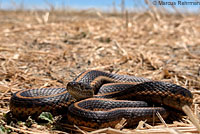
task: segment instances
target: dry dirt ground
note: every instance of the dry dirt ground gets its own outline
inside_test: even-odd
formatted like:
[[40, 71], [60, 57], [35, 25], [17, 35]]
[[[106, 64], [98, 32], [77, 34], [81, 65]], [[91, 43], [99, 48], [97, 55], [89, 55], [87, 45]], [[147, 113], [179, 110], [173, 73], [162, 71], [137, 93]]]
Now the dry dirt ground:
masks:
[[[33, 124], [28, 127], [22, 123], [14, 124], [13, 123], [7, 124], [3, 118], [5, 113], [9, 112], [9, 100], [12, 94], [17, 91], [28, 88], [51, 87], [65, 87], [67, 83], [72, 80], [81, 72], [90, 69], [96, 69], [114, 73], [126, 74], [144, 77], [152, 79], [171, 82], [182, 86], [190, 90], [194, 95], [194, 104], [192, 108], [197, 120], [199, 116], [199, 108], [198, 108], [200, 88], [200, 19], [199, 15], [170, 14], [162, 14], [150, 11], [149, 12], [121, 15], [105, 14], [98, 12], [91, 13], [86, 11], [82, 12], [40, 12], [0, 11], [0, 103], [1, 129], [6, 128], [9, 132], [16, 133], [65, 133], [64, 131], [58, 130], [52, 130], [52, 125], [41, 125]], [[192, 121], [186, 119], [181, 122], [174, 122], [174, 124], [162, 124], [155, 127], [146, 125], [145, 129], [140, 127], [138, 130], [126, 129], [121, 130], [108, 128], [103, 130], [97, 130], [106, 133], [123, 133], [132, 132], [143, 133], [147, 132], [152, 133], [156, 132], [175, 133], [198, 132]], [[83, 133], [90, 130], [79, 127], [70, 126], [64, 126]]]

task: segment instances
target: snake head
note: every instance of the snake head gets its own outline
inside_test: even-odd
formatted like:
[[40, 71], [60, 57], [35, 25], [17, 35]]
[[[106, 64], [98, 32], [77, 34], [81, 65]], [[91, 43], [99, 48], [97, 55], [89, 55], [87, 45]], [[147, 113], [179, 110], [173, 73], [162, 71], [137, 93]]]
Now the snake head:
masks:
[[68, 83], [66, 89], [67, 87], [68, 91], [70, 94], [71, 95], [77, 100], [81, 100], [87, 98], [93, 97], [94, 93], [94, 92], [90, 86], [90, 85], [85, 84], [80, 82], [70, 82]]

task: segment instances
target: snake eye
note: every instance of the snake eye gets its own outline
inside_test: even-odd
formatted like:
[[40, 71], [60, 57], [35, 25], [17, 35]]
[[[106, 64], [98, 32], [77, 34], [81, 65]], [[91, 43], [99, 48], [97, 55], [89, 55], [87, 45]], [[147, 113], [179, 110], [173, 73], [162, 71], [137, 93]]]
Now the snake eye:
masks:
[[81, 84], [80, 87], [81, 90], [85, 90], [85, 86]]

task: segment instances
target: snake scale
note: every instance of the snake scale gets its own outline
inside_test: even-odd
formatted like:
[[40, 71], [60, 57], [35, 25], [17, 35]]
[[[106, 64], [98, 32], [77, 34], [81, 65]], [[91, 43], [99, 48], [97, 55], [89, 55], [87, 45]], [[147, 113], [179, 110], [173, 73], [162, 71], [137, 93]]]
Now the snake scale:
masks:
[[114, 127], [123, 118], [127, 119], [127, 126], [130, 127], [136, 125], [141, 120], [147, 120], [147, 122], [158, 121], [159, 119], [153, 115], [157, 112], [159, 112], [165, 120], [171, 111], [182, 111], [182, 106], [187, 105], [191, 106], [193, 99], [192, 93], [188, 90], [180, 86], [171, 83], [156, 81], [144, 78], [126, 75], [115, 74], [94, 70], [90, 70], [81, 73], [71, 82], [67, 84], [66, 88], [49, 88], [29, 89], [25, 89], [14, 93], [10, 100], [10, 110], [13, 115], [18, 118], [23, 119], [27, 118], [29, 116], [36, 118], [42, 111], [50, 112], [54, 115], [62, 115], [67, 118], [68, 122], [72, 124], [87, 126], [93, 128]]

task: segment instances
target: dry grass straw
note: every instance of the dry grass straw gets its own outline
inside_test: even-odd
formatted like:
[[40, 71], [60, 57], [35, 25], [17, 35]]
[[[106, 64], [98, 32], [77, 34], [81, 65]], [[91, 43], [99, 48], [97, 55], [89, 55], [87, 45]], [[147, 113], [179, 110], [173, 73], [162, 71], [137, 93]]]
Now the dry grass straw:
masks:
[[[90, 69], [97, 69], [109, 72], [145, 77], [156, 80], [168, 81], [183, 86], [193, 92], [194, 96], [194, 104], [195, 118], [199, 118], [199, 106], [200, 98], [199, 94], [200, 84], [200, 48], [199, 44], [200, 32], [200, 18], [196, 15], [189, 15], [185, 16], [174, 14], [161, 13], [152, 7], [153, 9], [147, 12], [135, 13], [126, 12], [126, 17], [115, 16], [95, 11], [94, 13], [82, 12], [27, 12], [19, 11], [15, 12], [11, 11], [0, 11], [0, 64], [0, 116], [9, 111], [9, 100], [12, 93], [27, 88], [50, 87], [63, 87], [81, 72]], [[154, 126], [149, 125], [144, 122], [136, 129], [128, 129], [124, 128], [124, 121], [117, 129], [111, 128], [106, 128], [98, 130], [78, 126], [76, 127], [68, 125], [63, 126], [74, 132], [89, 133], [109, 133], [113, 134], [132, 133], [197, 133], [198, 124], [193, 125], [194, 121], [186, 119], [182, 122], [175, 122], [172, 124], [167, 124], [161, 119], [163, 124]], [[48, 128], [27, 128], [21, 129], [19, 125], [11, 126], [1, 123], [6, 127], [11, 129], [16, 132], [27, 133], [38, 133], [42, 132], [53, 133], [59, 133], [61, 132], [49, 130]]]
[[17, 128], [7, 125], [5, 125], [5, 128], [10, 129], [16, 132], [30, 134], [48, 134], [48, 132], [44, 133], [46, 132], [42, 131], [37, 132], [37, 129], [36, 131], [32, 131], [26, 130], [22, 128]]
[[182, 108], [183, 110], [190, 119], [194, 125], [197, 129], [200, 134], [200, 127], [198, 118], [194, 115], [192, 111], [189, 107], [189, 106], [186, 105]]

